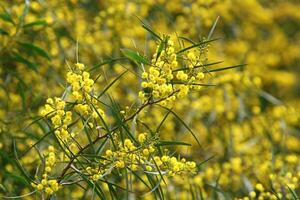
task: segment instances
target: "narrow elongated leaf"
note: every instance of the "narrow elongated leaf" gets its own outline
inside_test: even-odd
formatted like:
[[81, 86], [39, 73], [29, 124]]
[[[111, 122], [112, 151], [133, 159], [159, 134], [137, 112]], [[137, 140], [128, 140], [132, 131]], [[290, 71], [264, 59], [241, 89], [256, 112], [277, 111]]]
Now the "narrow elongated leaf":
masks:
[[13, 142], [13, 151], [15, 160], [13, 161], [15, 161], [15, 165], [19, 170], [20, 171], [27, 182], [28, 184], [32, 181], [30, 175], [28, 173], [23, 167], [20, 162], [18, 158], [17, 149], [15, 139]]
[[219, 38], [215, 38], [217, 39], [206, 40], [202, 42], [200, 42], [196, 44], [190, 46], [182, 49], [177, 52], [177, 54], [179, 54], [189, 50], [200, 46], [205, 44], [221, 39]]
[[138, 63], [149, 64], [149, 63], [146, 58], [142, 57], [144, 56], [139, 55], [139, 53], [129, 49], [121, 49], [122, 54], [126, 57], [133, 61]]
[[169, 146], [178, 145], [187, 146], [191, 146], [191, 144], [180, 141], [168, 141], [162, 140], [164, 141], [158, 141], [160, 142], [156, 145], [159, 146]]
[[0, 13], [0, 19], [1, 19], [7, 22], [11, 23], [15, 25], [15, 23], [12, 18], [10, 14], [6, 12], [4, 13]]
[[217, 186], [214, 186], [210, 184], [204, 184], [209, 187], [215, 192], [222, 194], [225, 199], [228, 200], [232, 198], [229, 198], [228, 194]]
[[151, 185], [152, 189], [148, 192], [147, 193], [142, 195], [144, 197], [151, 194], [152, 193], [154, 193], [155, 197], [155, 199], [164, 199], [164, 196], [160, 189], [159, 191], [160, 184], [162, 179], [161, 179], [157, 181], [153, 180], [153, 177], [147, 173], [144, 174], [147, 176], [148, 181]]
[[[216, 61], [218, 62], [207, 63], [202, 65], [198, 65], [194, 66], [194, 70], [195, 68], [199, 68], [203, 67], [204, 68], [205, 67], [214, 65], [222, 63], [224, 61]], [[179, 68], [181, 69], [176, 69], [172, 71], [174, 72], [179, 71], [183, 71], [192, 70], [189, 68]]]
[[46, 26], [49, 24], [44, 20], [38, 20], [36, 21], [22, 25], [24, 26], [21, 27], [26, 28], [30, 28], [34, 26]]
[[192, 40], [186, 37], [180, 36], [178, 38], [189, 42], [193, 44], [194, 45], [197, 43]]
[[263, 98], [270, 102], [271, 103], [275, 105], [279, 105], [283, 104], [283, 102], [277, 98], [267, 92], [263, 90], [261, 90], [260, 92], [259, 90], [259, 95]]
[[17, 25], [17, 32], [23, 27], [25, 20], [25, 18], [29, 12], [30, 2], [29, 0], [25, 0], [25, 2], [22, 14], [19, 18], [19, 23]]
[[23, 111], [27, 110], [26, 109], [26, 101], [25, 88], [24, 84], [21, 82], [20, 81], [17, 85], [17, 90], [20, 96], [21, 96], [22, 102]]
[[107, 199], [105, 197], [105, 195], [103, 191], [97, 182], [93, 182], [88, 179], [90, 178], [88, 178], [83, 175], [82, 176], [82, 177], [87, 183], [90, 187], [91, 188], [95, 188], [94, 190], [98, 196], [101, 200], [103, 199]]
[[[211, 84], [199, 83], [189, 83], [189, 85], [193, 85], [208, 86], [217, 86], [215, 84]], [[185, 85], [188, 83], [181, 81], [172, 81], [169, 83], [176, 85], [176, 84], [179, 85]]]
[[135, 177], [136, 178], [140, 181], [142, 181], [140, 182], [144, 184], [144, 186], [145, 186], [149, 189], [151, 190], [151, 188], [139, 175], [139, 174], [134, 171], [133, 172], [130, 168], [126, 168], [131, 171], [131, 172]]
[[198, 139], [194, 133], [188, 125], [178, 116], [175, 112], [168, 108], [160, 105], [158, 105], [158, 106], [167, 110], [175, 116], [183, 125], [191, 134], [193, 136], [200, 148], [202, 148], [202, 147]]
[[162, 40], [162, 38], [157, 34], [149, 27], [145, 25], [143, 25], [141, 26], [145, 29], [152, 35], [156, 38], [160, 40], [161, 42]]
[[211, 38], [214, 32], [219, 19], [219, 16], [218, 16], [215, 21], [210, 31], [208, 36], [208, 40]]
[[104, 65], [113, 63], [113, 62], [121, 60], [126, 59], [125, 57], [119, 57], [121, 58], [116, 58], [105, 60], [102, 62], [93, 66], [91, 69], [89, 69], [90, 72], [94, 70], [100, 68], [98, 67], [104, 66]]
[[108, 181], [107, 184], [109, 188], [109, 190], [111, 197], [111, 199], [114, 199], [118, 200], [119, 199], [118, 195], [116, 191], [112, 185], [112, 183], [111, 185]]
[[125, 71], [122, 73], [117, 77], [110, 83], [109, 82], [109, 86], [108, 84], [104, 90], [102, 90], [102, 91], [97, 97], [98, 100], [103, 94], [105, 94], [108, 89], [113, 86], [115, 82], [121, 78], [127, 71]]
[[130, 139], [136, 143], [137, 145], [138, 143], [136, 139], [129, 129], [127, 124], [125, 123], [122, 115], [120, 115], [121, 108], [119, 104], [109, 95], [106, 95], [109, 97], [111, 104], [111, 110], [112, 114], [116, 121], [116, 124], [117, 122], [119, 128], [123, 128], [123, 129]]
[[91, 133], [90, 134], [91, 129], [88, 123], [89, 123], [89, 119], [84, 119], [84, 117], [80, 115], [79, 115], [82, 122], [84, 131], [83, 131], [86, 135], [91, 147], [92, 147], [93, 151], [93, 153], [95, 153], [95, 149], [92, 138]]
[[34, 63], [26, 59], [19, 54], [17, 53], [16, 52], [12, 58], [14, 60], [20, 63], [21, 63], [25, 64], [28, 68], [33, 70], [37, 72], [37, 65]]
[[162, 41], [162, 39], [158, 34], [154, 32], [150, 26], [148, 25], [141, 19], [137, 16], [136, 16], [138, 20], [142, 23], [142, 27], [146, 30], [153, 36], [159, 40]]
[[27, 181], [24, 177], [20, 176], [10, 173], [5, 173], [4, 176], [5, 176], [12, 179], [20, 184], [27, 186], [29, 185]]
[[21, 46], [29, 51], [31, 51], [42, 57], [47, 58], [45, 59], [51, 60], [51, 59], [47, 52], [41, 48], [35, 45], [29, 43], [25, 43], [19, 42], [19, 43]]
[[22, 154], [20, 155], [20, 159], [21, 158], [27, 154], [33, 147], [35, 147], [40, 143], [47, 137], [54, 133], [56, 129], [54, 129], [50, 130], [50, 131], [46, 133], [40, 138], [32, 145], [26, 150], [22, 152]]
[[157, 61], [161, 54], [161, 53], [165, 46], [165, 43], [166, 42], [162, 41], [159, 46], [158, 49], [156, 57], [156, 61], [155, 62]]
[[300, 198], [300, 196], [297, 195], [296, 192], [287, 185], [286, 185], [291, 194], [292, 194], [293, 200], [299, 200]]
[[0, 35], [9, 35], [9, 33], [4, 30], [0, 28]]
[[213, 155], [209, 157], [203, 161], [198, 164], [197, 164], [199, 171], [200, 169], [200, 167], [207, 162], [215, 157], [215, 155]]
[[167, 113], [162, 120], [156, 129], [156, 132], [159, 132], [160, 129], [163, 124], [167, 118], [170, 113], [170, 111], [168, 112]]
[[208, 70], [203, 72], [204, 73], [214, 72], [226, 70], [236, 68], [243, 67], [247, 65], [248, 64], [240, 64], [242, 65], [238, 65], [226, 67], [215, 69]]

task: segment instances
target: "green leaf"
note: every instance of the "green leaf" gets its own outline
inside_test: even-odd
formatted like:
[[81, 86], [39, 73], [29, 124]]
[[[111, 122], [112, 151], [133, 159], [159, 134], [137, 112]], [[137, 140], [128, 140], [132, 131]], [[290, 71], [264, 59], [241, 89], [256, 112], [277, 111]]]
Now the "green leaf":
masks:
[[86, 135], [89, 142], [89, 146], [91, 146], [93, 150], [94, 155], [95, 153], [95, 149], [92, 139], [92, 134], [93, 132], [89, 124], [88, 125], [89, 121], [90, 118], [86, 119], [82, 116], [83, 115], [78, 114], [82, 122], [83, 126], [84, 132]]
[[116, 191], [112, 185], [112, 183], [111, 185], [108, 181], [107, 183], [108, 187], [109, 187], [109, 191], [111, 196], [111, 199], [115, 199], [118, 200], [119, 199], [118, 195], [119, 196]]
[[17, 42], [22, 46], [22, 47], [37, 54], [42, 57], [47, 58], [45, 59], [51, 60], [51, 59], [47, 52], [41, 48], [35, 45], [28, 43]]
[[138, 143], [136, 139], [133, 134], [129, 129], [127, 124], [124, 120], [123, 116], [121, 115], [120, 114], [121, 108], [119, 104], [114, 100], [114, 98], [109, 95], [107, 95], [110, 100], [111, 104], [111, 113], [112, 115], [115, 119], [118, 127], [123, 129], [130, 139], [136, 143], [137, 145]]
[[136, 16], [141, 23], [142, 23], [142, 27], [146, 30], [153, 36], [161, 41], [162, 41], [162, 39], [158, 34], [154, 32], [150, 26], [148, 25], [141, 19], [137, 16]]
[[25, 21], [25, 17], [26, 17], [29, 11], [30, 4], [29, 0], [25, 0], [24, 8], [22, 14], [19, 18], [19, 23], [18, 23], [16, 32], [20, 32], [18, 31], [22, 28]]
[[150, 184], [152, 188], [150, 191], [142, 195], [142, 197], [144, 197], [151, 194], [152, 193], [154, 193], [155, 197], [155, 199], [164, 199], [164, 194], [161, 192], [163, 191], [158, 189], [161, 187], [160, 184], [162, 179], [158, 180], [159, 181], [153, 180], [153, 176], [148, 174], [149, 173], [144, 173], [147, 177], [148, 181]]
[[90, 188], [94, 188], [94, 190], [100, 199], [106, 199], [105, 196], [104, 192], [103, 191], [97, 182], [95, 182], [89, 181], [91, 180], [84, 175], [81, 175], [82, 178], [86, 181]]
[[4, 13], [0, 13], [0, 19], [4, 20], [5, 21], [11, 23], [15, 25], [15, 24], [10, 14], [6, 12]]
[[167, 118], [170, 113], [170, 111], [168, 112], [167, 113], [162, 120], [156, 129], [156, 132], [159, 132], [160, 129], [163, 124]]
[[[174, 85], [186, 85], [187, 83], [186, 82], [180, 81], [170, 81], [169, 83], [173, 84]], [[211, 84], [199, 83], [188, 83], [190, 85], [194, 85], [207, 86], [217, 86], [215, 84]]]
[[212, 36], [213, 34], [219, 19], [219, 16], [218, 16], [215, 21], [210, 31], [208, 37], [208, 41]]
[[198, 47], [205, 44], [215, 41], [221, 39], [219, 38], [215, 38], [217, 39], [206, 40], [195, 44], [188, 47], [182, 49], [177, 52], [177, 54], [179, 54], [194, 48], [197, 47]]
[[167, 110], [175, 116], [183, 125], [191, 134], [193, 136], [200, 148], [202, 148], [202, 147], [198, 139], [194, 133], [188, 125], [178, 116], [175, 112], [168, 108], [160, 105], [156, 105]]
[[210, 184], [204, 184], [209, 187], [215, 192], [223, 195], [224, 199], [227, 199], [225, 200], [230, 199], [232, 199], [228, 197], [230, 196], [224, 191], [217, 186], [214, 186]]
[[160, 56], [163, 49], [165, 49], [166, 45], [168, 41], [168, 38], [165, 38], [164, 40], [160, 42], [157, 52], [156, 59], [155, 63], [157, 61]]
[[13, 57], [11, 58], [14, 60], [20, 63], [21, 63], [25, 64], [28, 68], [33, 70], [37, 72], [37, 65], [34, 63], [29, 61], [20, 55], [21, 54], [15, 53]]
[[20, 81], [17, 85], [17, 91], [21, 97], [22, 101], [23, 112], [24, 111], [26, 110], [26, 101], [25, 88], [24, 84], [21, 82]]
[[293, 189], [292, 189], [287, 185], [286, 185], [291, 194], [292, 194], [293, 200], [299, 200], [299, 197]]
[[214, 72], [221, 71], [235, 68], [242, 67], [246, 66], [248, 64], [242, 64], [238, 65], [226, 67], [215, 69], [208, 70], [202, 73], [204, 73]]
[[29, 186], [28, 182], [27, 181], [24, 177], [20, 176], [10, 173], [5, 173], [4, 175], [7, 177], [12, 179], [18, 183], [23, 185], [25, 186]]
[[166, 181], [165, 181], [163, 176], [158, 165], [157, 164], [152, 154], [151, 156], [152, 160], [154, 163], [156, 167], [157, 171], [158, 171], [161, 178], [162, 181], [163, 179], [164, 184], [167, 185]]
[[149, 64], [149, 63], [146, 58], [142, 57], [144, 56], [139, 55], [139, 53], [129, 49], [121, 49], [122, 54], [126, 57], [133, 61], [138, 63]]
[[34, 26], [46, 26], [49, 24], [44, 20], [38, 20], [36, 21], [22, 25], [24, 26], [21, 27], [26, 28], [30, 28]]
[[152, 35], [159, 40], [162, 41], [162, 38], [156, 33], [148, 26], [144, 24], [144, 25], [141, 26], [145, 29]]
[[158, 141], [160, 142], [156, 145], [159, 146], [169, 146], [178, 145], [187, 146], [191, 146], [191, 144], [180, 141], [168, 141], [162, 140], [164, 141]]
[[105, 65], [108, 64], [115, 63], [113, 62], [117, 61], [124, 59], [127, 59], [123, 57], [119, 57], [121, 58], [116, 58], [105, 60], [102, 62], [93, 66], [92, 68], [88, 70], [90, 72], [94, 70], [99, 68], [100, 67]]
[[[217, 62], [208, 63], [201, 65], [197, 65], [193, 67], [195, 68], [199, 68], [204, 67], [202, 68], [209, 66], [215, 65], [223, 62], [224, 61], [219, 61]], [[176, 69], [172, 71], [174, 72], [179, 71], [183, 71], [192, 70], [189, 68], [179, 68], [181, 69]]]
[[217, 155], [213, 155], [209, 157], [203, 161], [198, 164], [199, 167], [212, 159]]
[[13, 147], [14, 159], [15, 165], [13, 166], [16, 166], [22, 174], [24, 179], [28, 184], [32, 181], [30, 175], [28, 173], [23, 167], [20, 162], [18, 158], [16, 143], [15, 139], [14, 141], [13, 139]]
[[4, 30], [0, 28], [0, 35], [9, 35], [9, 33]]
[[269, 102], [275, 105], [279, 105], [283, 104], [283, 102], [269, 93], [263, 90], [260, 90], [259, 93], [260, 96]]
[[97, 97], [98, 100], [103, 94], [105, 94], [108, 89], [113, 86], [115, 82], [119, 80], [127, 71], [128, 70], [125, 71], [118, 76], [110, 83], [106, 86], [104, 90], [102, 90], [102, 91]]
[[178, 36], [178, 38], [189, 42], [193, 44], [194, 45], [197, 43], [192, 40], [186, 37], [182, 36]]

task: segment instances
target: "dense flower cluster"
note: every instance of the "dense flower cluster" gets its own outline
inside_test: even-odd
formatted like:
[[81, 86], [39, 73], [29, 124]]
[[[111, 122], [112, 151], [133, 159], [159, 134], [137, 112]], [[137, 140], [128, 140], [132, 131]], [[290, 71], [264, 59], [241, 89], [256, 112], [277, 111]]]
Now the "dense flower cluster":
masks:
[[[204, 78], [204, 68], [203, 61], [207, 58], [203, 52], [207, 52], [207, 47], [205, 46], [198, 48], [192, 48], [194, 49], [182, 53], [180, 52], [176, 52], [176, 48], [173, 40], [169, 36], [165, 36], [162, 42], [157, 46], [156, 51], [152, 58], [149, 70], [142, 73], [143, 82], [141, 84], [143, 91], [139, 91], [139, 96], [143, 102], [151, 99], [160, 101], [159, 104], [165, 106], [171, 107], [176, 99], [181, 99], [187, 96], [190, 90], [190, 89], [199, 90], [203, 84], [201, 82]], [[183, 59], [176, 58], [178, 53], [180, 58], [183, 56], [179, 54], [184, 54]]]
[[[173, 71], [178, 65], [177, 57], [174, 46], [174, 42], [170, 39], [166, 37], [164, 42], [160, 45], [158, 47], [151, 61], [152, 66], [150, 67], [148, 72], [143, 72], [142, 77], [145, 81], [141, 84], [144, 89], [145, 87], [145, 92], [140, 92], [139, 95], [143, 101], [144, 101], [153, 96], [154, 99], [165, 98], [167, 99], [160, 103], [163, 104], [169, 104], [166, 102], [171, 102], [175, 100], [174, 92], [171, 81], [173, 80]], [[165, 49], [161, 49], [161, 45], [163, 45]]]
[[31, 185], [35, 188], [40, 191], [42, 190], [46, 192], [47, 194], [52, 195], [53, 193], [58, 191], [59, 187], [59, 185], [56, 179], [52, 179], [48, 178], [51, 176], [49, 174], [53, 169], [56, 163], [56, 159], [55, 150], [53, 146], [49, 146], [48, 149], [48, 150], [45, 155], [46, 156], [45, 163], [45, 171], [42, 176], [42, 178], [39, 183], [32, 183]]
[[71, 85], [72, 89], [72, 94], [75, 100], [79, 101], [80, 102], [84, 99], [82, 98], [86, 98], [90, 99], [90, 97], [88, 96], [82, 96], [86, 93], [90, 93], [92, 90], [94, 83], [95, 82], [91, 79], [90, 78], [90, 74], [86, 71], [84, 71], [85, 66], [81, 63], [76, 63], [74, 69], [67, 73], [67, 82]]
[[44, 108], [44, 109], [41, 110], [41, 115], [45, 117], [47, 117], [46, 116], [51, 118], [51, 121], [55, 129], [55, 132], [56, 136], [64, 142], [66, 142], [70, 141], [71, 137], [71, 135], [68, 130], [68, 125], [70, 125], [72, 121], [72, 112], [68, 111], [65, 111], [66, 102], [64, 101], [60, 98], [49, 98], [48, 100], [47, 98], [47, 103]]
[[146, 133], [142, 133], [138, 135], [139, 146], [134, 145], [130, 139], [125, 139], [123, 144], [119, 144], [117, 151], [106, 150], [107, 163], [109, 163], [117, 168], [122, 168], [129, 167], [133, 171], [142, 170], [148, 173], [152, 172], [158, 174], [160, 173], [164, 175], [173, 176], [177, 174], [191, 174], [196, 173], [197, 167], [195, 162], [187, 161], [184, 158], [180, 160], [173, 156], [173, 157], [167, 156], [169, 155], [158, 156], [156, 147], [150, 142], [146, 139], [148, 134]]
[[168, 177], [172, 177], [176, 175], [180, 175], [184, 176], [196, 174], [198, 170], [195, 162], [191, 161], [187, 161], [183, 158], [179, 159], [173, 156], [170, 156], [166, 154], [162, 156], [158, 155], [157, 149], [155, 146], [155, 141], [156, 140], [152, 141], [147, 137], [148, 133], [142, 133], [138, 135], [138, 145], [134, 145], [133, 141], [129, 139], [125, 139], [123, 144], [115, 140], [120, 144], [114, 144], [118, 146], [117, 149], [107, 149], [105, 152], [104, 160], [100, 160], [97, 167], [92, 168], [90, 166], [85, 169], [89, 176], [92, 180], [96, 181], [105, 176], [109, 175], [114, 169], [121, 170], [127, 168], [134, 172], [138, 172], [141, 171], [150, 174], [161, 174]]
[[[67, 74], [66, 80], [71, 85], [66, 90], [65, 99], [70, 99], [70, 101], [65, 101], [60, 98], [49, 98], [41, 112], [41, 116], [50, 118], [53, 125], [55, 135], [57, 136], [61, 145], [64, 146], [68, 156], [71, 157], [82, 149], [76, 137], [80, 138], [79, 128], [85, 129], [87, 125], [91, 129], [100, 122], [104, 122], [105, 117], [104, 112], [99, 106], [98, 101], [98, 97], [94, 94], [93, 87], [94, 82], [90, 77], [88, 72], [84, 71], [84, 65], [78, 62]], [[158, 140], [150, 137], [148, 133], [140, 133], [135, 140], [127, 138], [123, 141], [116, 135], [111, 136], [115, 139], [111, 140], [115, 149], [107, 149], [104, 156], [98, 163], [94, 163], [95, 167], [88, 165], [82, 173], [89, 177], [92, 181], [97, 181], [105, 176], [110, 175], [113, 170], [121, 170], [127, 168], [134, 172], [139, 171], [156, 175], [160, 174], [169, 177], [177, 175], [193, 175], [197, 173], [197, 166], [195, 162], [189, 161], [165, 154], [160, 157], [157, 151], [157, 146]], [[57, 159], [55, 155], [53, 146], [49, 146], [45, 164], [45, 172], [42, 176], [42, 180], [37, 184], [32, 182], [32, 186], [40, 191], [43, 190], [50, 195], [58, 191], [59, 185], [57, 179], [48, 180], [48, 175], [55, 166]], [[83, 127], [71, 118], [73, 112], [81, 118], [84, 118], [84, 122]], [[72, 162], [72, 159], [62, 159], [66, 161]], [[71, 132], [72, 128], [77, 134]]]
[[[88, 199], [97, 196], [101, 199], [208, 199], [293, 199], [293, 192], [300, 195], [299, 172], [299, 131], [300, 127], [299, 80], [300, 41], [299, 36], [300, 6], [299, 1], [227, 0], [156, 0], [57, 1], [30, 1], [13, 0], [0, 2], [0, 198], [24, 195], [24, 199], [43, 199], [47, 195], [60, 199]], [[119, 49], [131, 49], [144, 57], [147, 61], [140, 60], [133, 62], [124, 61]], [[186, 166], [182, 156], [197, 163], [197, 173], [186, 173]], [[224, 71], [218, 68], [236, 65], [247, 62], [248, 66]], [[168, 142], [169, 151], [159, 150], [160, 140]], [[51, 165], [53, 159], [48, 148], [49, 144], [54, 147], [55, 165]], [[65, 67], [66, 59], [71, 62], [82, 61], [90, 68], [79, 63]], [[40, 107], [43, 118], [35, 117]], [[158, 135], [154, 142], [150, 139], [154, 133]], [[27, 185], [33, 180], [33, 188]], [[194, 137], [199, 139], [200, 148]], [[211, 88], [204, 85], [216, 85]]]
[[75, 101], [76, 105], [74, 107], [75, 111], [77, 111], [81, 115], [88, 118], [91, 122], [94, 119], [104, 118], [105, 116], [104, 111], [100, 108], [99, 103], [97, 100], [97, 96], [96, 95], [93, 91], [94, 81], [90, 78], [90, 74], [86, 71], [84, 70], [85, 66], [81, 63], [77, 63], [73, 69], [67, 73], [67, 77], [66, 78], [71, 87], [71, 92], [72, 96], [71, 100]]
[[239, 198], [239, 200], [243, 200], [258, 199], [258, 200], [262, 199], [268, 199], [272, 200], [281, 199], [284, 197], [288, 199], [292, 199], [295, 198], [292, 193], [291, 193], [287, 191], [294, 190], [298, 187], [299, 183], [300, 173], [294, 175], [290, 172], [288, 172], [284, 175], [280, 175], [270, 174], [270, 177], [272, 188], [267, 187], [267, 188], [262, 184], [261, 183], [257, 183], [253, 189], [253, 191], [249, 192], [249, 195], [243, 198]]

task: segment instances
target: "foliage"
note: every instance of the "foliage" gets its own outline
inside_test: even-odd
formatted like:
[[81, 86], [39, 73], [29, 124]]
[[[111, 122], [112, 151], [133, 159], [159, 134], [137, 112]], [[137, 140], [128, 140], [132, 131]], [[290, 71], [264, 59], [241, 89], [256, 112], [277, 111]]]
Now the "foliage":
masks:
[[186, 0], [117, 0], [98, 1], [82, 0], [54, 1], [32, 0], [0, 1], [0, 198], [49, 199], [240, 199], [298, 199], [300, 192], [299, 122], [300, 118], [299, 92], [300, 46], [299, 33], [299, 1], [227, 0], [200, 0], [196, 1]]

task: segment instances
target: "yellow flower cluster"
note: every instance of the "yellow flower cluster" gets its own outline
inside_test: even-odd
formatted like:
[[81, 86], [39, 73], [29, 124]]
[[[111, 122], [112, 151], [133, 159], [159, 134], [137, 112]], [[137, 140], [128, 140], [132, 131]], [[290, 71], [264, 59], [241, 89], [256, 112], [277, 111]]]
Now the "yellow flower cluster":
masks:
[[99, 162], [98, 166], [93, 168], [89, 166], [85, 170], [92, 181], [96, 181], [105, 176], [111, 173], [112, 170], [115, 169], [121, 170], [127, 168], [133, 171], [140, 171], [151, 174], [160, 174], [170, 177], [177, 175], [194, 175], [198, 171], [196, 163], [191, 161], [187, 161], [183, 158], [179, 159], [173, 156], [171, 157], [167, 155], [159, 156], [157, 154], [154, 142], [149, 139], [147, 133], [140, 133], [137, 138], [139, 144], [135, 145], [133, 143], [130, 139], [125, 139], [123, 143], [121, 141], [116, 150], [107, 149], [105, 153], [104, 159]]
[[[141, 85], [144, 90], [139, 92], [139, 96], [143, 102], [151, 98], [155, 100], [160, 100], [159, 104], [166, 106], [171, 106], [176, 99], [185, 97], [188, 93], [190, 89], [200, 90], [202, 85], [198, 83], [204, 79], [204, 74], [200, 68], [203, 67], [203, 57], [206, 57], [203, 53], [203, 49], [207, 50], [207, 47], [201, 47], [201, 49], [194, 49], [186, 52], [183, 61], [182, 65], [188, 68], [178, 68], [179, 63], [175, 49], [174, 41], [168, 36], [164, 36], [164, 41], [157, 46], [156, 52], [153, 56], [149, 70], [142, 73], [143, 83], [142, 81]], [[161, 49], [163, 44], [165, 45], [163, 49]]]
[[168, 104], [176, 99], [172, 95], [174, 91], [172, 87], [171, 81], [174, 77], [172, 71], [174, 69], [178, 66], [177, 57], [174, 46], [174, 42], [168, 37], [166, 37], [164, 42], [165, 48], [161, 50], [159, 45], [156, 50], [151, 61], [151, 66], [148, 72], [143, 72], [142, 77], [144, 80], [141, 85], [145, 89], [139, 93], [140, 98], [144, 101], [152, 97], [156, 99], [166, 98], [163, 104]]
[[197, 167], [195, 162], [191, 161], [186, 161], [186, 159], [182, 158], [183, 159], [179, 160], [175, 157], [163, 156], [161, 158], [156, 160], [155, 162], [160, 164], [159, 166], [164, 165], [162, 164], [166, 165], [162, 167], [163, 171], [165, 169], [169, 169], [168, 171], [168, 175], [171, 176], [180, 175], [183, 173], [185, 173], [196, 174], [197, 170]]
[[[68, 72], [66, 78], [71, 87], [72, 96], [75, 101], [74, 111], [78, 113], [83, 116], [88, 116], [89, 120], [94, 119], [98, 119], [100, 115], [102, 119], [105, 117], [104, 111], [100, 107], [95, 95], [91, 93], [93, 87], [94, 81], [90, 77], [89, 73], [84, 70], [84, 65], [80, 63], [77, 63], [72, 70]], [[71, 138], [75, 136], [75, 132], [69, 133], [68, 127], [72, 122], [72, 111], [67, 111], [66, 102], [60, 98], [56, 98], [52, 99], [52, 98], [47, 99], [47, 103], [41, 111], [41, 115], [46, 117], [50, 117], [55, 129], [55, 133], [57, 137], [66, 143], [70, 142], [72, 143]], [[93, 128], [93, 124], [89, 123], [90, 127]], [[74, 147], [73, 143], [70, 147]]]
[[299, 185], [300, 172], [297, 172], [299, 173], [294, 175], [290, 172], [288, 172], [283, 175], [271, 174], [270, 173], [271, 188], [265, 187], [263, 184], [259, 183], [256, 184], [254, 190], [250, 192], [248, 196], [241, 198], [236, 198], [239, 200], [248, 200], [252, 199], [265, 200], [273, 200], [285, 198], [288, 199], [293, 199], [293, 194], [290, 193], [290, 190], [296, 190], [296, 189]]
[[[99, 106], [95, 96], [92, 93], [94, 81], [88, 77], [90, 77], [88, 72], [84, 71], [84, 65], [78, 62], [71, 71], [67, 73], [67, 82], [70, 84], [71, 88], [72, 97], [69, 99], [75, 100], [69, 108], [66, 106], [66, 102], [60, 98], [48, 98], [44, 107], [40, 112], [42, 116], [50, 118], [52, 123], [55, 130], [54, 133], [61, 141], [58, 141], [65, 147], [67, 147], [66, 152], [76, 153], [77, 147], [74, 140], [75, 133], [69, 133], [69, 126], [72, 122], [72, 112], [75, 112], [82, 116], [87, 117], [87, 120], [96, 119], [105, 117], [104, 112]], [[48, 180], [49, 173], [51, 172], [56, 162], [56, 158], [53, 146], [49, 146], [45, 164], [45, 172], [42, 176], [43, 178], [38, 184], [32, 183], [32, 186], [39, 190], [43, 190], [50, 195], [57, 191], [59, 187], [57, 180]], [[94, 169], [90, 167], [87, 167], [86, 170], [92, 180], [98, 180], [100, 177], [101, 171]], [[94, 123], [89, 122], [90, 129], [94, 127]], [[68, 98], [67, 94], [64, 98]]]
[[69, 141], [71, 135], [68, 130], [68, 125], [70, 125], [72, 121], [72, 112], [70, 111], [66, 111], [65, 108], [66, 103], [60, 98], [55, 97], [57, 98], [51, 99], [53, 98], [48, 98], [45, 106], [41, 111], [41, 115], [45, 117], [50, 117], [55, 129], [55, 133], [58, 138], [65, 142]]
[[201, 89], [201, 85], [196, 83], [202, 82], [201, 81], [205, 78], [205, 74], [203, 72], [204, 65], [203, 64], [207, 59], [207, 55], [204, 53], [208, 51], [208, 46], [204, 46], [206, 47], [195, 48], [186, 52], [184, 56], [185, 63], [187, 67], [188, 68], [184, 71], [178, 71], [176, 76], [178, 80], [186, 81], [186, 84], [188, 84], [190, 89], [199, 90]]
[[86, 93], [90, 93], [92, 90], [94, 82], [91, 78], [90, 80], [90, 74], [86, 71], [84, 71], [85, 66], [81, 63], [76, 63], [73, 70], [69, 71], [67, 74], [67, 81], [72, 87], [72, 94], [75, 100], [80, 101], [82, 101], [84, 97], [87, 98], [89, 98], [89, 96], [85, 96]]
[[293, 190], [295, 190], [299, 187], [300, 183], [299, 178], [300, 180], [300, 173], [299, 170], [297, 174], [292, 174], [292, 172], [288, 172], [283, 174], [270, 174], [269, 177], [272, 183], [272, 187], [273, 187], [275, 191], [279, 191], [284, 187], [288, 187]]
[[148, 172], [159, 173], [159, 171], [163, 174], [169, 176], [184, 174], [192, 174], [196, 173], [197, 169], [196, 163], [191, 161], [186, 161], [184, 158], [180, 160], [173, 156], [171, 157], [167, 155], [159, 156], [156, 151], [154, 141], [150, 141], [147, 133], [140, 133], [137, 138], [140, 144], [141, 145], [134, 145], [130, 139], [125, 139], [123, 144], [119, 144], [118, 149], [115, 151], [108, 149], [106, 153], [107, 162], [111, 165], [118, 169], [129, 167], [133, 171], [141, 170], [147, 173]]
[[[94, 82], [90, 77], [90, 74], [86, 71], [84, 70], [85, 68], [84, 64], [80, 63], [76, 63], [74, 67], [67, 74], [67, 78], [66, 76], [67, 81], [71, 86], [71, 88], [72, 94], [75, 100], [76, 105], [74, 107], [75, 111], [76, 111], [81, 114], [80, 115], [89, 117], [90, 118], [98, 119], [100, 115], [103, 119], [105, 116], [104, 111], [98, 106], [99, 102], [97, 101], [97, 97], [92, 93]], [[91, 123], [90, 126], [94, 126]]]
[[33, 187], [40, 191], [44, 190], [47, 194], [51, 195], [56, 192], [58, 191], [59, 187], [57, 180], [53, 179], [49, 179], [49, 172], [50, 174], [52, 170], [56, 163], [56, 158], [55, 151], [53, 146], [49, 146], [48, 149], [48, 150], [45, 155], [46, 156], [45, 163], [45, 171], [42, 176], [43, 177], [41, 181], [38, 183], [31, 183], [32, 187]]
[[99, 180], [102, 176], [102, 175], [104, 172], [100, 167], [94, 168], [93, 168], [89, 166], [84, 170], [86, 171], [88, 175], [91, 180], [95, 181]]

